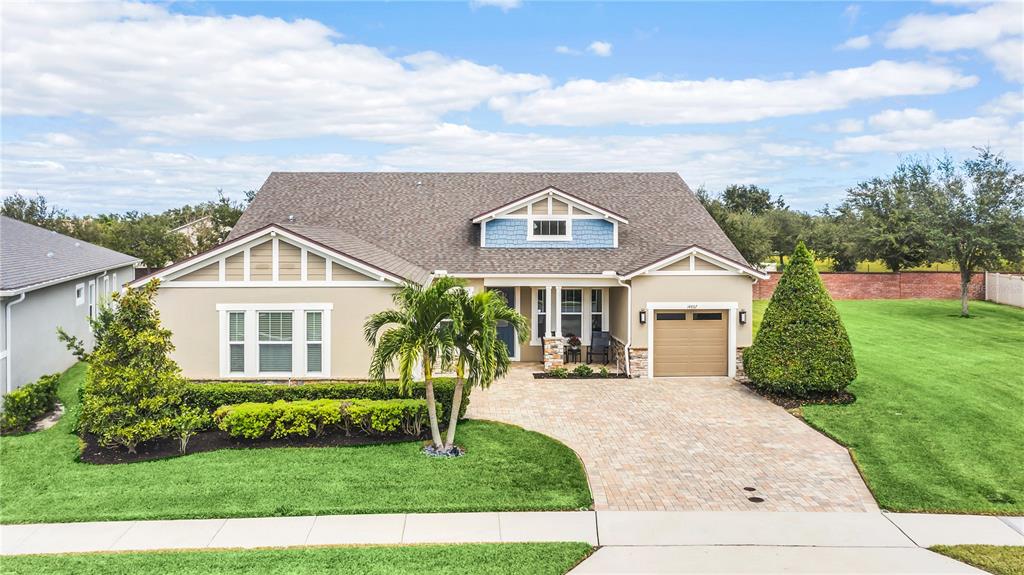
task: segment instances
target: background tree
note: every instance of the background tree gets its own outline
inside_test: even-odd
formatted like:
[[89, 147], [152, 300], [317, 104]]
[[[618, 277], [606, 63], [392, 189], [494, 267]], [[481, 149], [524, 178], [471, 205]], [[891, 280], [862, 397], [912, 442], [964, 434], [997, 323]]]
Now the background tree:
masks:
[[436, 452], [443, 453], [444, 447], [439, 428], [433, 382], [434, 367], [450, 362], [454, 356], [454, 337], [462, 328], [462, 307], [458, 299], [466, 286], [463, 280], [446, 276], [437, 278], [427, 287], [407, 281], [392, 297], [397, 309], [383, 311], [370, 315], [364, 324], [364, 337], [373, 349], [369, 372], [371, 380], [384, 382], [389, 371], [393, 371], [397, 361], [398, 385], [401, 392], [407, 394], [411, 392], [417, 363], [422, 367], [425, 381], [425, 393], [433, 447]]
[[748, 210], [733, 212], [728, 209], [724, 201], [719, 197], [714, 197], [705, 188], [699, 188], [695, 193], [705, 208], [742, 255], [751, 265], [758, 266], [769, 259], [772, 254], [772, 232], [763, 216], [754, 214]]
[[964, 161], [960, 170], [948, 155], [937, 163], [934, 180], [921, 191], [919, 199], [929, 238], [938, 258], [955, 261], [960, 272], [961, 294], [961, 316], [969, 317], [968, 292], [972, 274], [987, 267], [1000, 267], [1004, 261], [1019, 262], [1024, 258], [1024, 176], [999, 155], [986, 148], [979, 148], [977, 157]]
[[721, 200], [728, 211], [733, 213], [742, 212], [748, 212], [754, 215], [759, 215], [774, 210], [784, 210], [788, 209], [781, 196], [773, 198], [769, 190], [755, 185], [728, 185], [721, 194]]
[[188, 249], [188, 241], [186, 237], [173, 231], [167, 217], [162, 215], [140, 214], [136, 212], [129, 212], [122, 216], [111, 217], [104, 220], [104, 246], [120, 252], [133, 255], [142, 259], [143, 265], [153, 268], [163, 267], [186, 256]]
[[520, 344], [525, 345], [530, 339], [530, 322], [521, 314], [510, 307], [501, 292], [486, 290], [471, 296], [464, 290], [459, 290], [458, 303], [462, 308], [462, 329], [453, 330], [451, 338], [456, 352], [453, 362], [457, 379], [444, 448], [446, 452], [452, 453], [464, 386], [488, 388], [496, 379], [504, 376], [508, 371], [511, 363], [507, 351], [507, 346], [497, 335], [498, 322], [506, 322], [513, 327]]
[[861, 258], [858, 249], [859, 242], [858, 238], [861, 232], [859, 220], [854, 212], [845, 205], [833, 210], [826, 205], [813, 221], [807, 234], [807, 244], [817, 258], [830, 261], [832, 271], [847, 272], [856, 271], [858, 262]]
[[892, 175], [863, 182], [847, 191], [847, 207], [857, 212], [861, 229], [857, 235], [860, 256], [883, 261], [891, 271], [896, 272], [926, 263], [931, 254], [922, 211], [916, 205], [916, 199], [930, 183], [931, 170], [927, 163], [916, 159], [902, 162]]
[[805, 237], [812, 223], [812, 217], [805, 213], [787, 209], [783, 209], [767, 211], [763, 216], [767, 225], [771, 232], [770, 240], [772, 252], [778, 259], [780, 270], [784, 269], [786, 264], [783, 257], [793, 252], [798, 242]]
[[767, 307], [759, 330], [752, 345], [743, 352], [744, 369], [756, 387], [776, 393], [797, 397], [804, 397], [839, 392], [856, 379], [857, 373], [850, 340], [840, 317], [815, 268], [813, 256], [802, 241], [796, 247]]
[[0, 211], [2, 215], [40, 227], [61, 233], [66, 233], [68, 216], [66, 212], [54, 205], [48, 203], [45, 197], [37, 194], [34, 198], [28, 198], [18, 193], [4, 197]]

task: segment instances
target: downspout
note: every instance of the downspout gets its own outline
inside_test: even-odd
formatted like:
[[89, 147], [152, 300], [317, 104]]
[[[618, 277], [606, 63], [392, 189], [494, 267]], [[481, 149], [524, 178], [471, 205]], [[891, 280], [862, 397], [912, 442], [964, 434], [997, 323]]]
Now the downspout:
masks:
[[4, 352], [6, 361], [6, 366], [5, 393], [10, 393], [12, 386], [12, 371], [11, 367], [13, 358], [11, 353], [12, 311], [12, 307], [17, 304], [23, 302], [26, 298], [26, 292], [22, 292], [17, 300], [9, 302], [6, 307], [5, 326], [5, 348]]
[[627, 291], [627, 339], [624, 345], [624, 365], [626, 376], [631, 378], [630, 367], [630, 361], [629, 357], [631, 344], [632, 320], [633, 318], [631, 285], [623, 282], [622, 276], [615, 276], [619, 285], [625, 287]]

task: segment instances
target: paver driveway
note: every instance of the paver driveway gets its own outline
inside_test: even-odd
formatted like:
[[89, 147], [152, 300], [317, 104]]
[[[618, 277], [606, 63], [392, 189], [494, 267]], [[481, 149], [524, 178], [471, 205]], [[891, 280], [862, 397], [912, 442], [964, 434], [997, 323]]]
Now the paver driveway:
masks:
[[[730, 378], [658, 378], [651, 380], [534, 380], [524, 365], [486, 390], [474, 390], [468, 417], [508, 422], [558, 438], [577, 452], [586, 466], [597, 510], [810, 511], [874, 511], [878, 508], [845, 449]], [[762, 503], [749, 502], [751, 495], [765, 499]]]

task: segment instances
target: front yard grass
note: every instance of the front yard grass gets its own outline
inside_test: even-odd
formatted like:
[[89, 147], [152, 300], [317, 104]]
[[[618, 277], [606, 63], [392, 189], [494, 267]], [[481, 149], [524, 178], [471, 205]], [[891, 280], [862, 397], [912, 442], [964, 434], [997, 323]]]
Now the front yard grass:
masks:
[[4, 574], [23, 575], [45, 573], [56, 575], [186, 575], [270, 573], [287, 573], [291, 575], [324, 575], [330, 573], [356, 573], [368, 575], [419, 575], [456, 573], [482, 575], [516, 574], [531, 575], [562, 575], [589, 555], [591, 548], [587, 543], [509, 543], [505, 544], [481, 544], [270, 549], [225, 551], [189, 551], [19, 556], [4, 557]]
[[[1024, 310], [983, 302], [971, 302], [972, 318], [958, 318], [959, 302], [934, 300], [835, 301], [852, 340], [859, 376], [849, 389], [858, 399], [851, 405], [806, 405], [801, 410], [806, 421], [850, 448], [880, 506], [891, 510], [1020, 515], [1024, 512], [1024, 457], [1021, 450], [1024, 423]], [[762, 312], [767, 302], [757, 302], [754, 312]]]
[[79, 438], [72, 433], [79, 408], [77, 391], [87, 370], [81, 363], [62, 375], [59, 394], [68, 412], [52, 429], [20, 436], [0, 437], [0, 523], [67, 522], [109, 520], [286, 516], [365, 513], [571, 510], [590, 507], [592, 499], [581, 462], [568, 447], [546, 436], [504, 424], [471, 420], [458, 425], [458, 442], [468, 450], [466, 457], [436, 460], [422, 455], [419, 442], [357, 447], [231, 449], [147, 462], [97, 466], [78, 462]]
[[932, 547], [931, 550], [997, 575], [1024, 575], [1024, 546], [958, 545], [960, 546], [940, 546]]

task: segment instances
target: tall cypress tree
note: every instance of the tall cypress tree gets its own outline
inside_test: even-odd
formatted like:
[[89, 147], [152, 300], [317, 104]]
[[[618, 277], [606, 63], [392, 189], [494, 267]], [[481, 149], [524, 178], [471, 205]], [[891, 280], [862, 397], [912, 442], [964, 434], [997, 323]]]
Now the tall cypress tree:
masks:
[[841, 319], [814, 266], [814, 258], [803, 242], [799, 242], [774, 292], [752, 346], [744, 351], [743, 360], [746, 372], [756, 387], [777, 393], [798, 397], [841, 391], [855, 379], [857, 374], [851, 343]]

